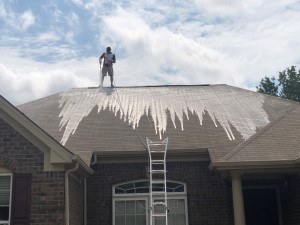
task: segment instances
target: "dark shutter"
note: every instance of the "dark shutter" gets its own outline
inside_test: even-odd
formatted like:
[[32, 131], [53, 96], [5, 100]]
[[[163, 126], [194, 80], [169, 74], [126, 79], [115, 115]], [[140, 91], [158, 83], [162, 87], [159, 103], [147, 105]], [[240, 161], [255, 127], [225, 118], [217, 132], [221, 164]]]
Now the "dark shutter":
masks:
[[31, 174], [15, 173], [13, 175], [12, 196], [11, 220], [11, 225], [29, 225], [30, 223], [30, 213], [31, 191], [31, 185], [32, 179]]

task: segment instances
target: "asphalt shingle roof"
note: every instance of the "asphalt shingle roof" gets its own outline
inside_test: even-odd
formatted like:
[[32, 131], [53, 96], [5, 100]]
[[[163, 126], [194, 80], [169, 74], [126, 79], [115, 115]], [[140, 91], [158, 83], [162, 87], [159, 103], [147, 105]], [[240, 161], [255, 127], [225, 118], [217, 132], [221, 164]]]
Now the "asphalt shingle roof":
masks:
[[296, 160], [300, 155], [300, 106], [299, 106], [289, 112], [284, 116], [277, 121], [269, 125], [248, 140], [242, 143], [224, 157], [220, 159], [220, 161], [233, 162], [249, 162], [254, 161], [258, 163], [261, 162], [267, 162], [289, 160]]
[[296, 103], [250, 91], [226, 85], [193, 85], [189, 86], [167, 86], [145, 87], [95, 88], [79, 88], [56, 94], [18, 106], [19, 109], [38, 125], [72, 152], [81, 156], [85, 162], [89, 163], [91, 156], [93, 152], [106, 152], [133, 151], [145, 151], [145, 147], [142, 142], [148, 137], [154, 141], [169, 137], [169, 150], [175, 149], [183, 151], [187, 149], [210, 149], [211, 160], [216, 160], [220, 159], [235, 147], [269, 124], [279, 119], [299, 105]]

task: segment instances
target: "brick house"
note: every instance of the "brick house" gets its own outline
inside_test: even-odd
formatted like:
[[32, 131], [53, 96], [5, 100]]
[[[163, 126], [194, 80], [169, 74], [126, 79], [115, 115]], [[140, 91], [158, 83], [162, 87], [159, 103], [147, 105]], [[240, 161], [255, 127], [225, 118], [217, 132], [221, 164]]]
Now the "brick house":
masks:
[[[145, 139], [158, 140], [169, 139], [167, 162], [167, 184], [169, 208], [169, 225], [267, 225], [295, 225], [300, 223], [300, 181], [299, 177], [300, 155], [300, 107], [299, 103], [281, 99], [226, 85], [200, 85], [196, 86], [171, 86], [112, 88], [79, 88], [56, 94], [15, 107], [1, 97], [0, 102], [0, 224], [16, 224], [127, 225], [149, 225], [149, 191], [148, 162]], [[156, 199], [162, 198], [157, 194]]]

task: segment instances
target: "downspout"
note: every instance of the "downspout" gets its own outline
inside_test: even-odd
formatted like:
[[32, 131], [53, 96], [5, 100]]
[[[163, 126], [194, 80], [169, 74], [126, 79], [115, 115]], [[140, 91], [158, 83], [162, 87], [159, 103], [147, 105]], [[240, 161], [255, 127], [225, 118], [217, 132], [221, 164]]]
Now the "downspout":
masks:
[[[70, 215], [69, 206], [69, 174], [72, 172], [76, 171], [79, 167], [79, 163], [76, 161], [74, 167], [70, 169], [65, 172], [65, 223], [66, 221], [65, 225], [69, 225], [70, 223], [70, 218], [69, 220]], [[74, 159], [76, 160], [76, 155]]]

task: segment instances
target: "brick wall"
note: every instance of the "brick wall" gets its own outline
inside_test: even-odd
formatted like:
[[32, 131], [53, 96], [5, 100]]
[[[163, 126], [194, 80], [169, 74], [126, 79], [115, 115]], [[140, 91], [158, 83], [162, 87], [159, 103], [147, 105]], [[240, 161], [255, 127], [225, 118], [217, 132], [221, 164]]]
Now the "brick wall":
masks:
[[30, 224], [35, 225], [64, 225], [64, 172], [43, 172], [43, 153], [1, 119], [0, 120], [0, 166], [6, 167], [14, 172], [25, 173], [31, 173], [32, 177], [30, 219]]
[[[168, 175], [168, 179], [185, 182], [187, 186], [188, 213], [189, 225], [229, 225], [233, 224], [231, 192], [230, 186], [221, 178], [219, 174], [208, 169], [209, 162], [171, 162], [167, 164]], [[124, 163], [122, 164], [98, 164], [91, 167], [95, 172], [93, 176], [88, 179], [88, 225], [112, 225], [112, 186], [118, 183], [147, 178], [146, 169], [147, 163]]]
[[69, 176], [69, 191], [70, 219], [70, 225], [81, 225], [83, 224], [84, 216], [83, 212], [84, 213], [83, 209], [84, 205], [84, 198], [83, 200], [84, 192], [84, 186], [82, 178], [81, 180], [74, 179], [73, 177]]

